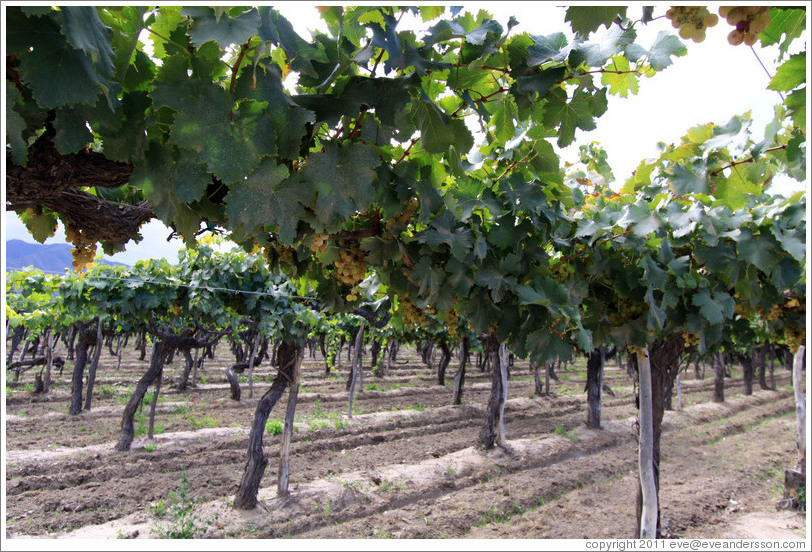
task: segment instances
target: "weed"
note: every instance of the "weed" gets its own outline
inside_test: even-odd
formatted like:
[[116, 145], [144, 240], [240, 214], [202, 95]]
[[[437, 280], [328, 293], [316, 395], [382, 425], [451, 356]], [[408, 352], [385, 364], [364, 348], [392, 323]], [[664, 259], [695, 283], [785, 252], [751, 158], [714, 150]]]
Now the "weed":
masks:
[[453, 477], [456, 473], [456, 470], [449, 464], [444, 467], [444, 474], [449, 477]]
[[144, 447], [147, 453], [148, 452], [154, 452], [156, 449], [157, 451], [158, 446], [153, 444], [148, 444]]
[[409, 405], [404, 409], [406, 410], [410, 410], [421, 411], [425, 410], [426, 406], [421, 403], [416, 404], [418, 405]]
[[196, 430], [204, 428], [217, 427], [219, 423], [219, 420], [205, 415], [202, 419], [194, 415], [189, 415], [187, 418], [187, 422]]
[[578, 442], [580, 440], [577, 436], [570, 432], [566, 430], [563, 425], [560, 424], [555, 427], [554, 432], [555, 434], [566, 438], [574, 442]]
[[401, 478], [392, 480], [388, 479], [383, 479], [379, 485], [379, 489], [383, 492], [393, 492], [397, 490], [403, 489], [406, 487], [407, 481]]
[[378, 386], [378, 384], [374, 382], [372, 382], [367, 385], [364, 389], [364, 391], [380, 391], [382, 390], [380, 386]]
[[348, 423], [346, 420], [342, 419], [335, 419], [334, 423], [334, 427], [337, 429], [343, 429], [347, 427]]
[[326, 517], [330, 517], [331, 513], [331, 501], [328, 499], [325, 503], [320, 505], [320, 509], [323, 517], [328, 518]]
[[199, 504], [198, 498], [190, 494], [190, 486], [184, 469], [181, 469], [181, 481], [177, 489], [171, 491], [165, 503], [161, 498], [152, 509], [154, 515], [166, 521], [157, 523], [151, 530], [159, 538], [184, 539], [201, 537], [205, 532], [205, 528], [199, 524], [203, 521], [195, 512]]
[[284, 421], [273, 418], [266, 421], [266, 431], [271, 435], [278, 435], [282, 433], [284, 429]]
[[389, 539], [394, 538], [389, 532], [389, 531], [385, 529], [381, 529], [373, 533], [373, 538], [380, 539]]
[[108, 398], [113, 397], [117, 395], [117, 390], [112, 385], [106, 384], [102, 384], [99, 389], [97, 393], [100, 398]]
[[26, 383], [24, 386], [26, 392], [29, 393], [33, 393], [34, 391], [34, 385], [31, 383]]
[[330, 427], [329, 421], [325, 420], [309, 420], [308, 425], [309, 423], [309, 430], [314, 431], [320, 429], [326, 429]]
[[176, 404], [173, 408], [172, 412], [178, 414], [187, 414], [189, 411], [189, 407], [184, 403], [180, 404]]

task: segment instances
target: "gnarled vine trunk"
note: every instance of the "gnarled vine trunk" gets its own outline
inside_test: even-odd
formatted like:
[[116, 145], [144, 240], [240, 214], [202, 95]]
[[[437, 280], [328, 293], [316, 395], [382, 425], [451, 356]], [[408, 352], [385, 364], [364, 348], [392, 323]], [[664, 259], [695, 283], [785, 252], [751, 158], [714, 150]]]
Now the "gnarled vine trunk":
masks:
[[69, 415], [77, 415], [82, 411], [84, 370], [87, 364], [89, 347], [93, 344], [95, 337], [95, 332], [89, 330], [87, 324], [81, 321], [76, 323], [77, 327], [77, 340], [75, 348], [75, 358], [72, 377], [71, 392], [71, 399], [69, 409]]
[[506, 442], [504, 414], [504, 409], [507, 396], [507, 354], [504, 344], [500, 345], [494, 336], [488, 336], [485, 340], [485, 354], [491, 359], [492, 373], [492, 384], [490, 397], [486, 410], [485, 420], [479, 436], [478, 445], [487, 450], [497, 446], [504, 447]]
[[172, 347], [157, 337], [154, 341], [149, 367], [137, 384], [123, 412], [121, 426], [121, 434], [114, 450], [123, 451], [129, 450], [135, 435], [134, 416], [149, 386], [158, 378], [162, 371]]
[[246, 467], [234, 500], [234, 507], [243, 510], [250, 510], [256, 506], [259, 487], [268, 462], [263, 450], [263, 438], [268, 417], [272, 409], [280, 399], [288, 385], [293, 380], [295, 367], [300, 356], [301, 346], [283, 341], [277, 350], [276, 358], [278, 367], [278, 371], [270, 387], [258, 402], [249, 435], [248, 456]]
[[603, 376], [605, 360], [605, 351], [603, 347], [599, 347], [590, 353], [587, 360], [587, 379], [586, 386], [588, 407], [586, 425], [591, 428], [596, 429], [601, 429], [601, 393], [603, 385]]
[[470, 344], [468, 336], [462, 338], [460, 349], [460, 364], [457, 373], [455, 374], [454, 381], [452, 404], [455, 405], [460, 405], [462, 402], [466, 366], [468, 361]]

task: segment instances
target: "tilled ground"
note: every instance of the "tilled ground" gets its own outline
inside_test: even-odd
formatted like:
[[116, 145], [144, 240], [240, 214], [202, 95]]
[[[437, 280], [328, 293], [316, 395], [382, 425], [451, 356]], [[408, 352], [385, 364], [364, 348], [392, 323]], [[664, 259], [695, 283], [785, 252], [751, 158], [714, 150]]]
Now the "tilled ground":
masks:
[[[261, 369], [255, 376], [254, 397], [232, 402], [221, 370], [227, 360], [214, 359], [203, 374], [211, 380], [182, 394], [169, 389], [158, 404], [156, 439], [138, 436], [127, 454], [113, 451], [126, 393], [147, 365], [130, 358], [116, 374], [102, 368], [93, 409], [78, 416], [68, 416], [66, 381], [58, 381], [50, 397], [33, 397], [18, 390], [7, 400], [6, 515], [8, 536], [149, 536], [156, 522], [150, 507], [178, 486], [184, 474], [209, 523], [201, 531], [210, 537], [383, 538], [625, 538], [633, 534], [637, 452], [632, 424], [636, 412], [630, 378], [617, 368], [608, 365], [606, 379], [615, 396], [604, 395], [602, 430], [586, 430], [583, 364], [560, 372], [551, 397], [535, 397], [526, 365], [515, 366], [506, 411], [509, 450], [484, 452], [473, 449], [489, 393], [488, 377], [473, 368], [466, 378], [465, 405], [450, 407], [450, 382], [442, 388], [410, 352], [385, 378], [365, 377], [379, 389], [358, 393], [352, 421], [347, 418], [346, 368], [328, 379], [319, 360], [306, 361], [292, 449], [292, 497], [284, 501], [274, 496], [280, 437], [265, 435], [270, 461], [260, 494], [263, 506], [249, 514], [236, 513], [226, 505], [234, 494], [246, 462], [247, 432], [258, 397], [267, 389], [270, 375]], [[723, 536], [731, 517], [756, 512], [774, 513], [782, 469], [794, 465], [794, 403], [786, 370], [776, 371], [778, 390], [741, 397], [741, 378], [727, 379], [727, 403], [711, 404], [712, 381], [689, 379], [683, 383], [684, 410], [667, 414], [663, 435], [661, 518], [667, 536]], [[285, 406], [280, 404], [270, 416], [282, 418]]]

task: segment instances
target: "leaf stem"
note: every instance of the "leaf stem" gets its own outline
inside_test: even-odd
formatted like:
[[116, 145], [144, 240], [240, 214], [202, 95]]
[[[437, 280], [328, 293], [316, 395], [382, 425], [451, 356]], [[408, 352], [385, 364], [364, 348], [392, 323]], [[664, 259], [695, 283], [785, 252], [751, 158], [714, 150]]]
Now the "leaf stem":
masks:
[[[755, 50], [751, 44], [750, 48], [759, 63], [764, 70], [771, 82], [773, 77], [760, 58]], [[776, 91], [782, 99], [782, 103], [785, 99], [783, 95], [780, 91]]]
[[[756, 157], [752, 156], [746, 159], [735, 161], [716, 170], [710, 173], [712, 176], [716, 176], [725, 170], [742, 164], [754, 162]], [[764, 150], [763, 153], [766, 153], [786, 149], [787, 145], [778, 146]]]

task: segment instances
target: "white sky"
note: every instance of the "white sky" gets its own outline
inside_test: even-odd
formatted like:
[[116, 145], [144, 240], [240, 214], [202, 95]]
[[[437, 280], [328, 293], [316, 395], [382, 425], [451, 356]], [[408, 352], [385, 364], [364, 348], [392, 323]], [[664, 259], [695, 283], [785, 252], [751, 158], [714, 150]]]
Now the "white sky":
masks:
[[[588, 132], [576, 131], [576, 143], [563, 150], [563, 160], [578, 161], [578, 144], [596, 141], [607, 151], [609, 163], [618, 182], [623, 183], [644, 158], [657, 157], [657, 142], [676, 143], [691, 126], [708, 123], [725, 124], [732, 116], [751, 111], [754, 135], [758, 137], [773, 116], [773, 106], [781, 101], [777, 93], [766, 89], [769, 79], [752, 50], [744, 44], [734, 47], [727, 44], [727, 35], [732, 28], [721, 17], [718, 26], [708, 29], [706, 40], [700, 44], [685, 40], [688, 55], [672, 58], [673, 65], [651, 78], [641, 78], [638, 94], [625, 98], [609, 95], [608, 111], [596, 120], [598, 129]], [[542, 35], [569, 30], [569, 24], [564, 21], [565, 9], [554, 2], [460, 2], [469, 11], [487, 10], [505, 26], [510, 16], [514, 15], [520, 24], [511, 31]], [[143, 241], [139, 244], [130, 244], [125, 252], [112, 256], [112, 260], [132, 264], [139, 259], [163, 257], [174, 263], [181, 240], [166, 241], [170, 231], [157, 220], [142, 227]], [[315, 28], [326, 30], [313, 3], [299, 2], [278, 2], [274, 4], [304, 38]], [[638, 24], [638, 44], [649, 47], [659, 31], [671, 29], [670, 21], [663, 18], [644, 26]], [[15, 214], [6, 214], [5, 239], [33, 240]], [[775, 71], [778, 48], [774, 46], [766, 49], [759, 46], [754, 50], [772, 75]], [[774, 191], [785, 195], [803, 189], [803, 185], [789, 178], [773, 184]], [[639, 19], [642, 3], [629, 6], [628, 16]], [[45, 243], [64, 243], [61, 225], [57, 235]], [[718, 4], [708, 6], [712, 13], [718, 13]], [[664, 14], [664, 6], [655, 9], [655, 15]]]

